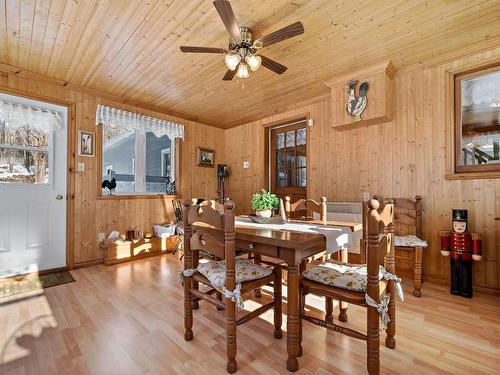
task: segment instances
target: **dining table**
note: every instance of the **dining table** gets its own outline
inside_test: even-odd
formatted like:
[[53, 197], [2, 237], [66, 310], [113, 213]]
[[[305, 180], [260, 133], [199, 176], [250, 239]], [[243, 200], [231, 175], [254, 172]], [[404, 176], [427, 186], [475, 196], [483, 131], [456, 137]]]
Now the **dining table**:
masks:
[[[283, 224], [281, 229], [272, 224], [268, 230], [265, 225], [251, 226], [237, 218], [235, 222], [235, 232], [236, 248], [260, 255], [278, 259], [287, 265], [287, 346], [287, 369], [292, 372], [299, 370], [298, 359], [302, 352], [300, 345], [301, 328], [299, 311], [300, 285], [300, 265], [303, 260], [322, 252], [327, 248], [327, 238], [322, 233], [312, 233], [311, 230], [300, 231], [300, 225], [292, 225], [293, 230], [287, 229], [287, 225]], [[353, 232], [361, 229], [363, 224], [351, 222], [315, 220], [290, 220], [290, 224], [306, 224], [310, 227], [316, 225], [347, 228]]]

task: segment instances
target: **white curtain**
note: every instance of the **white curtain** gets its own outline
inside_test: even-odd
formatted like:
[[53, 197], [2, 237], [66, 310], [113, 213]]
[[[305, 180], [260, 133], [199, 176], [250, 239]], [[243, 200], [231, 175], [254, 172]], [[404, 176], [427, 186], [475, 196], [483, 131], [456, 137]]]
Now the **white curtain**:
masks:
[[144, 131], [153, 132], [158, 137], [166, 135], [171, 139], [179, 138], [184, 139], [184, 126], [173, 122], [146, 116], [139, 114], [101, 105], [98, 105], [96, 112], [96, 125], [103, 124], [112, 128], [119, 128], [131, 131]]
[[41, 131], [46, 133], [52, 131], [62, 129], [64, 125], [61, 117], [58, 112], [54, 111], [32, 107], [26, 105], [0, 100], [0, 121], [4, 123], [9, 128], [15, 130], [27, 126]]

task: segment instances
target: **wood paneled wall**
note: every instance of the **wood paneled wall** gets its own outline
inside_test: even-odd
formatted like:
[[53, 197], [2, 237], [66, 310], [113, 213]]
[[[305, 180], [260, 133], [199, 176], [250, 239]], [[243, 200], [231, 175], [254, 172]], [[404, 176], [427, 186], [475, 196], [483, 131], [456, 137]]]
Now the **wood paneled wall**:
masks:
[[[8, 91], [20, 95], [24, 93], [45, 100], [62, 100], [73, 105], [74, 111], [72, 125], [81, 130], [96, 131], [95, 118], [96, 104], [103, 104], [160, 118], [173, 120], [185, 125], [185, 141], [181, 142], [180, 179], [180, 192], [183, 197], [199, 196], [212, 198], [216, 196], [217, 185], [216, 169], [196, 167], [196, 146], [215, 149], [215, 163], [224, 161], [224, 130], [213, 127], [120, 103], [119, 98], [115, 101], [85, 92], [74, 90], [43, 80], [43, 77], [32, 79], [21, 77], [12, 72], [0, 72], [0, 91]], [[153, 224], [170, 222], [174, 219], [169, 198], [157, 197], [127, 199], [103, 198], [98, 199], [96, 192], [98, 183], [97, 171], [102, 167], [97, 164], [98, 157], [90, 158], [76, 156], [76, 163], [81, 162], [85, 163], [86, 169], [84, 173], [75, 173], [74, 180], [75, 192], [74, 199], [75, 213], [73, 222], [75, 234], [74, 239], [74, 262], [76, 266], [102, 261], [102, 255], [98, 245], [98, 232], [108, 233], [114, 229], [124, 233], [128, 228], [151, 232]], [[71, 152], [75, 152], [76, 136], [71, 142]]]
[[[424, 208], [423, 218], [424, 235], [430, 246], [425, 251], [424, 279], [449, 280], [449, 259], [440, 255], [439, 230], [451, 228], [451, 208], [465, 208], [469, 210], [471, 229], [483, 235], [483, 260], [474, 264], [474, 285], [500, 291], [500, 222], [495, 223], [494, 216], [500, 216], [500, 179], [446, 180], [448, 152], [447, 139], [450, 129], [446, 117], [446, 70], [500, 58], [500, 48], [444, 64], [435, 66], [422, 65], [406, 72], [398, 73], [394, 79], [394, 116], [392, 122], [351, 130], [337, 131], [332, 128], [330, 101], [327, 96], [315, 102], [297, 104], [286, 112], [226, 130], [226, 154], [230, 169], [229, 196], [235, 201], [239, 213], [250, 211], [249, 201], [251, 194], [265, 186], [264, 148], [265, 144], [263, 126], [274, 121], [308, 113], [315, 123], [311, 129], [308, 177], [308, 197], [315, 198], [325, 195], [331, 201], [361, 201], [363, 192], [387, 196], [413, 197], [418, 194], [423, 196]], [[250, 167], [244, 170], [241, 165], [243, 160], [250, 160]]]

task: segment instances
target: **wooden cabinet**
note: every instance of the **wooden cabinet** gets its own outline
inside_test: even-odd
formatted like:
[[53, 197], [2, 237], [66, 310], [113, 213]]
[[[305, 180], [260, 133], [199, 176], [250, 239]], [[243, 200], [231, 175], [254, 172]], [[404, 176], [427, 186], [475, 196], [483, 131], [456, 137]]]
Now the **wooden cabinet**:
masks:
[[111, 265], [151, 256], [159, 255], [163, 253], [172, 252], [177, 246], [180, 237], [176, 235], [166, 238], [162, 238], [154, 237], [150, 239], [146, 239], [129, 241], [119, 239], [111, 241], [107, 240], [101, 242], [100, 246], [103, 251], [105, 265]]
[[[331, 121], [333, 129], [340, 130], [353, 129], [359, 127], [380, 123], [391, 122], [393, 113], [393, 86], [392, 79], [394, 72], [394, 68], [390, 62], [386, 62], [382, 64], [337, 77], [333, 80], [328, 82], [327, 85], [330, 89], [331, 111]], [[367, 93], [367, 104], [365, 109], [361, 115], [361, 119], [357, 120], [347, 112], [348, 84], [352, 80], [357, 80], [356, 91], [356, 95], [358, 95], [359, 86], [364, 82], [368, 82], [369, 87]]]

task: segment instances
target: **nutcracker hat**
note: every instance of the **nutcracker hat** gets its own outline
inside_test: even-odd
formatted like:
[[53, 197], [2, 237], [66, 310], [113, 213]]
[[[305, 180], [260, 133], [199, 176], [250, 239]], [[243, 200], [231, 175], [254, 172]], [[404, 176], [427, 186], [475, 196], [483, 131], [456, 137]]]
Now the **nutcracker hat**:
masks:
[[452, 209], [452, 220], [457, 221], [467, 221], [468, 219], [468, 214], [467, 210], [463, 209]]

